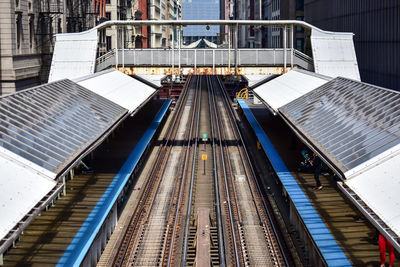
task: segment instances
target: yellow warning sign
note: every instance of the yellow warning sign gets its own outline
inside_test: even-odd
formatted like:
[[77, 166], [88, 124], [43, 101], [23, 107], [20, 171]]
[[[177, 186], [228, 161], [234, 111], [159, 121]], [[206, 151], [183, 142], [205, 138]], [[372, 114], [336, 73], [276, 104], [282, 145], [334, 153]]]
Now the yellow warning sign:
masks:
[[202, 154], [202, 160], [207, 160], [207, 154]]

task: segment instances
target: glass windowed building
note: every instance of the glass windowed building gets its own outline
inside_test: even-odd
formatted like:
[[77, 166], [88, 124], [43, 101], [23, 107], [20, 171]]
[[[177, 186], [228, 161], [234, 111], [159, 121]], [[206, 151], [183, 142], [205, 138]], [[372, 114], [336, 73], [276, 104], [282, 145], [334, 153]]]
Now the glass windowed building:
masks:
[[400, 0], [394, 0], [387, 1], [379, 0], [371, 0], [367, 1], [355, 0], [338, 1], [326, 0], [305, 0], [304, 4], [305, 14], [305, 21], [319, 27], [324, 30], [343, 32], [354, 32], [354, 41], [361, 78], [362, 81], [374, 84], [396, 90], [400, 90], [400, 36], [399, 32], [400, 18]]
[[[220, 20], [220, 0], [183, 0], [182, 7], [182, 14], [183, 20]], [[203, 38], [213, 42], [217, 42], [217, 37], [220, 33], [220, 26], [215, 25], [211, 25], [208, 27], [204, 25], [191, 25], [183, 28], [183, 33], [184, 43], [188, 44]]]

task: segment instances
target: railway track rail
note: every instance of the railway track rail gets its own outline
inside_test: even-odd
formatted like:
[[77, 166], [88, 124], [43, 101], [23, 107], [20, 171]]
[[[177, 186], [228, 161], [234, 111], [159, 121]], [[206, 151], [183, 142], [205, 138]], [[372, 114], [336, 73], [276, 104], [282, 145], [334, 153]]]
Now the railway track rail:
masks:
[[[195, 90], [190, 90], [190, 86], [194, 81], [190, 78], [183, 91], [182, 96], [178, 102], [174, 113], [172, 122], [169, 127], [167, 136], [158, 153], [156, 163], [143, 190], [139, 203], [125, 232], [123, 237], [113, 264], [115, 266], [128, 266], [135, 265], [156, 266], [161, 264], [163, 260], [163, 254], [166, 244], [169, 227], [168, 223], [170, 206], [173, 204], [171, 198], [174, 193], [174, 179], [169, 183], [165, 183], [164, 176], [175, 177], [178, 171], [174, 167], [167, 169], [167, 166], [180, 166], [176, 162], [180, 160], [181, 163], [185, 159], [178, 159], [182, 151], [178, 151], [177, 144], [184, 141], [185, 136], [189, 133], [190, 129], [186, 130], [185, 124], [189, 117], [193, 105], [196, 101], [196, 94]], [[159, 205], [167, 203], [167, 207]], [[164, 202], [159, 199], [164, 197]], [[186, 122], [181, 124], [182, 119]], [[170, 201], [165, 200], [169, 198]]]
[[[261, 192], [241, 135], [236, 123], [236, 117], [222, 83], [218, 78], [211, 76], [193, 76], [186, 84], [182, 95], [177, 104], [173, 119], [168, 129], [168, 134], [158, 152], [156, 164], [151, 172], [136, 209], [120, 243], [119, 249], [114, 261], [114, 266], [273, 266], [289, 266], [284, 247], [281, 243], [270, 213]], [[209, 139], [201, 140], [201, 133], [210, 133]]]
[[236, 118], [225, 89], [218, 77], [209, 77], [210, 88], [214, 91], [212, 94], [215, 99], [215, 114], [222, 119], [219, 121], [221, 134], [223, 142], [223, 162], [225, 162], [224, 176], [227, 176], [226, 185], [226, 190], [228, 209], [232, 228], [231, 232], [235, 233], [235, 237], [230, 240], [237, 243], [230, 246], [236, 247], [238, 251], [234, 251], [236, 259], [236, 265], [245, 266], [289, 266], [289, 261], [287, 258], [283, 244], [279, 237], [278, 232], [273, 222], [271, 213], [266, 204], [262, 195], [256, 178], [256, 174], [252, 167], [244, 142], [236, 122]]

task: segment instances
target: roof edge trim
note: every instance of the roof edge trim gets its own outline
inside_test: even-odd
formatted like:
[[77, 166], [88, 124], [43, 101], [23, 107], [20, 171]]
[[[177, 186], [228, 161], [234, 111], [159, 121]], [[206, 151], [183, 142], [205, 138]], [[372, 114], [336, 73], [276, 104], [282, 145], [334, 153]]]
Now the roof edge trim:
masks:
[[57, 174], [46, 169], [40, 166], [35, 163], [28, 160], [9, 150], [2, 147], [0, 147], [0, 157], [2, 157], [6, 159], [14, 162], [23, 167], [31, 170], [31, 171], [36, 173], [43, 177], [52, 181], [56, 178]]
[[[339, 188], [352, 202], [371, 223], [386, 237], [397, 251], [400, 252], [400, 245], [387, 230], [388, 228], [390, 229], [376, 213], [370, 209], [368, 211], [362, 206], [366, 204], [365, 203], [355, 192], [344, 183], [342, 182], [337, 182], [337, 184]], [[383, 226], [382, 224], [378, 222], [377, 218], [383, 222]]]
[[397, 145], [370, 159], [363, 163], [351, 169], [344, 173], [345, 176], [347, 180], [356, 177], [369, 170], [378, 166], [385, 161], [400, 154], [400, 144]]
[[96, 73], [86, 75], [81, 77], [70, 79], [74, 82], [77, 83], [94, 78], [101, 75], [109, 73], [115, 71], [119, 71], [113, 68], [111, 68], [98, 72], [94, 72]]

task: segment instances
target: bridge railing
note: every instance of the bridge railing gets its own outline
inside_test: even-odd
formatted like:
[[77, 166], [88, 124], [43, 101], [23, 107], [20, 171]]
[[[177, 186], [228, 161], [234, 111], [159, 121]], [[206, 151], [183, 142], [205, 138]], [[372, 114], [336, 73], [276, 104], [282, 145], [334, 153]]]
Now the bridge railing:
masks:
[[[234, 50], [224, 49], [182, 49], [178, 50], [166, 49], [117, 49], [117, 53], [115, 49], [96, 59], [96, 70], [99, 71], [114, 66], [139, 66], [154, 67], [154, 66], [179, 68], [182, 67], [234, 67], [236, 62]], [[275, 67], [283, 66], [286, 58], [286, 64], [289, 66], [297, 66], [309, 70], [313, 70], [313, 60], [308, 56], [295, 49], [291, 50], [286, 50], [286, 57], [284, 57], [284, 49], [279, 48], [271, 49], [237, 49], [237, 65], [244, 67], [256, 67], [260, 66]]]

